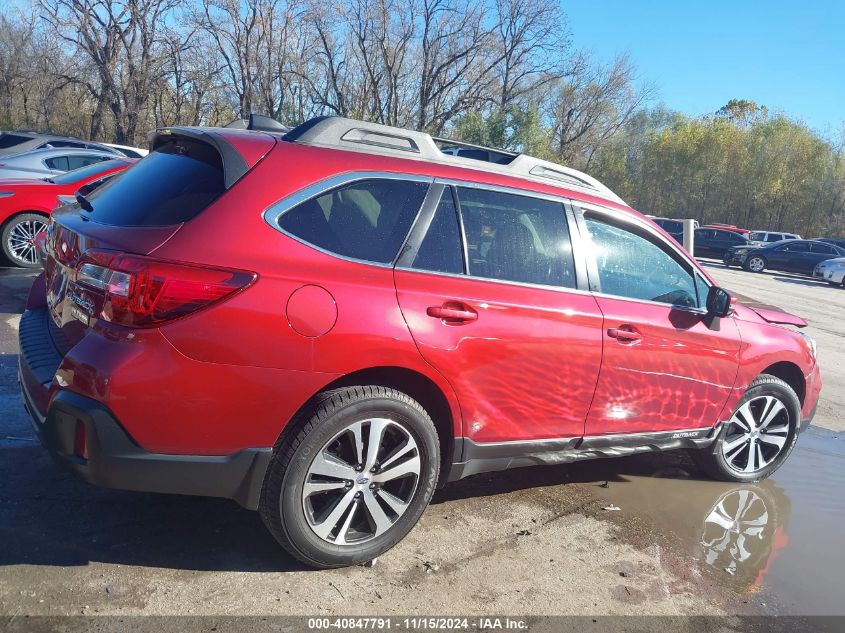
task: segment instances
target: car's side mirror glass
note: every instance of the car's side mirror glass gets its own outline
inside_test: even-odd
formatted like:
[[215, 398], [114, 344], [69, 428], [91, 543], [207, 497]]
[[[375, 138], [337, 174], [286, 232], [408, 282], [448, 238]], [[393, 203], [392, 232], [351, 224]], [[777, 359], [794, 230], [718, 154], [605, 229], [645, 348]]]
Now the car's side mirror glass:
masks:
[[732, 298], [729, 292], [722, 288], [715, 286], [711, 286], [708, 292], [706, 303], [706, 307], [708, 315], [718, 317], [724, 317], [729, 315], [732, 311]]

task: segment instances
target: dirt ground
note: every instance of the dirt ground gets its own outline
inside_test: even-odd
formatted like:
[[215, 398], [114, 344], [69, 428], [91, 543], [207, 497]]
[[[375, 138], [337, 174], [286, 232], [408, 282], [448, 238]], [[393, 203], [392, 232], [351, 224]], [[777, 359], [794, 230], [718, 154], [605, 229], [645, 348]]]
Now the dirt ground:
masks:
[[[703, 481], [684, 455], [647, 456], [476, 476], [443, 489], [408, 538], [372, 566], [330, 571], [308, 571], [286, 556], [265, 530], [258, 516], [229, 501], [101, 490], [78, 481], [56, 467], [35, 440], [17, 395], [17, 320], [32, 274], [0, 270], [0, 605], [0, 619], [10, 623], [26, 615], [276, 614], [495, 615], [594, 614], [705, 615], [773, 613], [845, 613], [837, 572], [845, 563], [838, 536], [845, 515], [843, 487], [845, 408], [845, 292], [805, 278], [776, 274], [754, 275], [713, 265], [710, 269], [723, 286], [805, 316], [818, 343], [825, 386], [815, 425], [800, 442], [789, 462], [772, 480], [749, 487]], [[722, 513], [732, 516], [731, 529], [719, 528]], [[743, 516], [755, 528], [743, 531]]]

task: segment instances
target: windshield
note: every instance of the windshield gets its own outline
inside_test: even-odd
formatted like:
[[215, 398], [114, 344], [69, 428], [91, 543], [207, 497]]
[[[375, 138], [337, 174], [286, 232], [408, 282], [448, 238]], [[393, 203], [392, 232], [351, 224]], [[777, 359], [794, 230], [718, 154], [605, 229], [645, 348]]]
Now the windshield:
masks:
[[55, 184], [72, 184], [100, 174], [121, 165], [126, 165], [129, 161], [119, 160], [109, 160], [76, 169], [57, 176], [53, 176], [49, 181]]

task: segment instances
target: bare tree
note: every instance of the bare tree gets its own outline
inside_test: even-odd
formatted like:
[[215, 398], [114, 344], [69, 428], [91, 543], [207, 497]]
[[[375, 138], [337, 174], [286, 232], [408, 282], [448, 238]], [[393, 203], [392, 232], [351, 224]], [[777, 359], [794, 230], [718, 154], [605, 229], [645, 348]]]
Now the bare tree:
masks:
[[96, 103], [91, 120], [90, 134], [93, 139], [99, 137], [103, 130], [103, 119], [107, 109], [113, 117], [115, 140], [124, 143], [136, 142], [139, 131], [139, 124], [151, 99], [152, 88], [157, 84], [165, 58], [159, 35], [168, 16], [177, 4], [177, 0], [40, 0], [39, 4], [44, 19], [75, 54], [83, 55], [84, 60], [93, 66], [95, 74], [89, 77], [65, 74], [64, 79], [77, 82], [86, 87]]
[[566, 162], [589, 166], [596, 152], [616, 133], [653, 97], [654, 89], [650, 84], [636, 85], [635, 70], [626, 55], [621, 55], [608, 65], [591, 64], [583, 58], [575, 65], [574, 70], [569, 77], [559, 82], [556, 92], [547, 104], [547, 112], [552, 124], [551, 129], [553, 151]]

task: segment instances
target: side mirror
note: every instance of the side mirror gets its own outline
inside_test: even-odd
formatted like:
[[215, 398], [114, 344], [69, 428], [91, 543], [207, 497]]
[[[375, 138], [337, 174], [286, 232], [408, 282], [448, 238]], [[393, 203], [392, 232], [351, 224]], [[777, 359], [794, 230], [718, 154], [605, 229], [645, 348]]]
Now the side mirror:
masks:
[[732, 301], [732, 297], [728, 291], [716, 286], [712, 286], [709, 290], [706, 301], [707, 314], [712, 317], [725, 317], [731, 314], [733, 310]]

